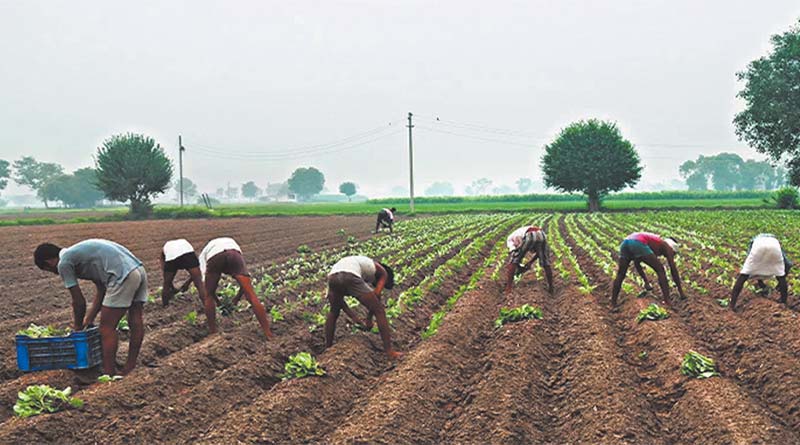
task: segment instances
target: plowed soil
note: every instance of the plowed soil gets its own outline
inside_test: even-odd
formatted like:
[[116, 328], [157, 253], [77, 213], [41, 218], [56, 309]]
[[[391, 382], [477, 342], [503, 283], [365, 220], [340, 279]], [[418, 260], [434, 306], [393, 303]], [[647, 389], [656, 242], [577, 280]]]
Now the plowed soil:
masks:
[[[728, 313], [704, 300], [690, 298], [672, 305], [670, 318], [657, 322], [635, 323], [637, 312], [656, 299], [626, 297], [616, 309], [609, 306], [610, 280], [568, 232], [561, 218], [556, 226], [595, 287], [590, 294], [581, 293], [572, 278], [556, 278], [556, 291], [550, 295], [532, 271], [525, 274], [509, 295], [490, 277], [493, 265], [483, 272], [476, 288], [465, 293], [447, 313], [436, 335], [424, 340], [420, 336], [434, 314], [478, 270], [506, 233], [501, 233], [439, 287], [426, 293], [414, 310], [393, 321], [393, 340], [405, 356], [398, 363], [386, 360], [378, 334], [352, 331], [341, 316], [334, 346], [325, 350], [321, 331], [311, 332], [299, 314], [287, 314], [286, 320], [275, 324], [276, 341], [266, 342], [249, 312], [224, 320], [222, 334], [208, 337], [202, 323], [195, 326], [183, 321], [184, 314], [199, 304], [187, 296], [170, 306], [148, 305], [144, 316], [148, 327], [138, 369], [121, 381], [110, 384], [95, 384], [96, 371], [55, 371], [27, 374], [17, 372], [12, 334], [29, 322], [66, 324], [70, 320], [69, 297], [56, 278], [34, 268], [30, 252], [43, 240], [66, 245], [88, 237], [110, 238], [128, 246], [150, 269], [151, 292], [161, 285], [156, 259], [164, 239], [186, 237], [199, 249], [210, 237], [231, 236], [239, 241], [251, 268], [267, 267], [292, 257], [301, 243], [318, 250], [343, 245], [340, 228], [363, 240], [371, 236], [373, 218], [329, 217], [140, 222], [0, 229], [0, 245], [7, 254], [0, 261], [6, 303], [0, 324], [0, 443], [128, 444], [177, 443], [230, 444], [236, 443], [479, 444], [800, 444], [800, 360], [797, 312], [763, 299], [743, 300], [748, 318]], [[17, 392], [32, 382], [74, 387], [86, 407], [27, 419], [14, 418], [11, 411]], [[311, 351], [328, 374], [324, 377], [281, 381], [286, 357], [299, 350]], [[721, 376], [698, 381], [680, 374], [680, 361], [690, 349], [715, 357]], [[500, 309], [527, 303], [542, 308], [545, 317], [494, 327]], [[420, 283], [470, 242], [466, 239], [405, 281], [404, 288]], [[728, 290], [709, 282], [702, 284], [723, 296]], [[552, 261], [570, 264], [555, 252]]]

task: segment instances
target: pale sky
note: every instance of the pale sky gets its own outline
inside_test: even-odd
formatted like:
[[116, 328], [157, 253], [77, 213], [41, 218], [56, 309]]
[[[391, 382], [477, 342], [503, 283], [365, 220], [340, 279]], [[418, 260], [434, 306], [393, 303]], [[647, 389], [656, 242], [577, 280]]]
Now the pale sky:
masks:
[[[330, 191], [347, 179], [358, 183], [365, 194], [376, 196], [408, 183], [406, 114], [415, 112], [415, 167], [418, 195], [433, 181], [451, 181], [459, 191], [473, 180], [485, 176], [495, 183], [512, 185], [521, 176], [539, 179], [542, 147], [571, 121], [592, 117], [615, 120], [638, 149], [646, 166], [641, 186], [677, 179], [679, 163], [699, 155], [728, 151], [762, 159], [736, 139], [731, 121], [738, 108], [735, 73], [769, 50], [769, 36], [789, 29], [800, 17], [800, 4], [796, 0], [634, 1], [522, 1], [518, 2], [426, 1], [112, 1], [0, 0], [0, 159], [14, 160], [24, 155], [62, 164], [69, 170], [91, 165], [96, 146], [113, 133], [135, 131], [154, 136], [177, 162], [177, 136], [182, 134], [187, 148], [184, 173], [208, 193], [230, 181], [234, 186], [253, 179], [258, 185], [285, 180], [297, 166], [315, 166], [325, 173]], [[25, 192], [12, 184], [3, 194]]]

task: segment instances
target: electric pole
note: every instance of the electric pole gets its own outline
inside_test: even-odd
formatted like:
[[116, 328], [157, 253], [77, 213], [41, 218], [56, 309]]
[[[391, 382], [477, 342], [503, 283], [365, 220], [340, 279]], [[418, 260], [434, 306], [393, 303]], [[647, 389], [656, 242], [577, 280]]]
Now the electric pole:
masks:
[[182, 144], [182, 139], [180, 134], [179, 136], [179, 185], [180, 201], [180, 205], [182, 208], [184, 204], [183, 183], [183, 177], [182, 156], [185, 149]]
[[408, 114], [408, 122], [409, 138], [408, 142], [409, 150], [409, 163], [410, 185], [410, 210], [413, 214], [415, 210], [414, 205], [414, 184], [413, 161], [413, 154], [412, 131], [413, 126], [412, 121], [412, 117], [413, 115], [410, 111]]

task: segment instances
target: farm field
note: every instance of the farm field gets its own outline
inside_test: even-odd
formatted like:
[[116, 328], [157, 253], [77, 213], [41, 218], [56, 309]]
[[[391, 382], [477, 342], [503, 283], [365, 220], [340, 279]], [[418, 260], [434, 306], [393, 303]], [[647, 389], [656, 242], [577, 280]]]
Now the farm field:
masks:
[[[791, 278], [789, 308], [746, 289], [736, 315], [720, 306], [718, 299], [727, 298], [751, 237], [762, 231], [776, 234], [792, 259], [800, 258], [799, 217], [793, 212], [747, 210], [694, 212], [675, 211], [599, 214], [528, 213], [445, 215], [400, 221], [393, 235], [370, 235], [374, 218], [350, 216], [153, 221], [0, 228], [5, 309], [0, 316], [0, 443], [416, 443], [710, 443], [800, 443], [800, 305], [791, 292], [800, 290], [800, 280]], [[194, 325], [185, 316], [200, 309], [195, 295], [185, 294], [165, 309], [158, 303], [145, 306], [146, 334], [138, 368], [121, 382], [95, 383], [96, 373], [56, 371], [23, 374], [17, 371], [12, 334], [29, 323], [69, 323], [69, 297], [56, 277], [34, 269], [31, 252], [43, 240], [65, 245], [90, 237], [105, 237], [126, 245], [146, 263], [151, 294], [156, 295], [161, 279], [157, 258], [164, 240], [185, 236], [199, 250], [205, 241], [218, 236], [232, 236], [240, 241], [259, 295], [273, 311], [275, 341], [265, 342], [249, 308], [219, 319], [222, 334], [208, 337], [202, 314]], [[406, 356], [395, 364], [385, 359], [378, 334], [356, 331], [340, 316], [335, 346], [325, 351], [321, 327], [326, 312], [324, 279], [328, 269], [342, 254], [366, 254], [395, 267], [398, 286], [383, 293], [397, 346]], [[617, 309], [608, 303], [620, 239], [640, 229], [673, 236], [683, 243], [678, 263], [688, 299], [675, 301], [666, 320], [635, 322], [640, 310], [657, 301], [652, 295], [637, 298], [642, 289], [630, 270]], [[522, 276], [511, 294], [500, 293], [506, 235], [524, 223], [546, 227], [556, 279], [556, 294], [547, 295], [539, 268]], [[25, 419], [12, 416], [17, 391], [34, 382], [72, 388], [85, 403], [83, 408]], [[301, 351], [311, 352], [327, 372], [325, 377], [280, 381], [288, 356]], [[681, 358], [692, 349], [716, 360], [720, 376], [696, 381], [680, 374]], [[543, 318], [494, 327], [500, 309], [527, 304], [542, 308]], [[123, 332], [119, 357], [127, 353]]]

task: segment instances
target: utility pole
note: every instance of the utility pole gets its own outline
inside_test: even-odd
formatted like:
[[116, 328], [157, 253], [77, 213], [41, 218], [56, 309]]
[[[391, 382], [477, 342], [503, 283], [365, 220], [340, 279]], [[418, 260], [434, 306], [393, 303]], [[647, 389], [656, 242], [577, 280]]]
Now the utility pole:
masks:
[[183, 175], [182, 156], [185, 149], [182, 144], [182, 139], [180, 134], [179, 137], [179, 185], [180, 201], [180, 205], [182, 208], [184, 204], [183, 183]]
[[412, 121], [412, 117], [413, 115], [410, 111], [408, 114], [408, 122], [409, 138], [408, 142], [409, 150], [409, 163], [410, 185], [410, 210], [413, 214], [415, 210], [414, 205], [414, 184], [413, 161], [413, 154], [412, 131], [413, 126]]

